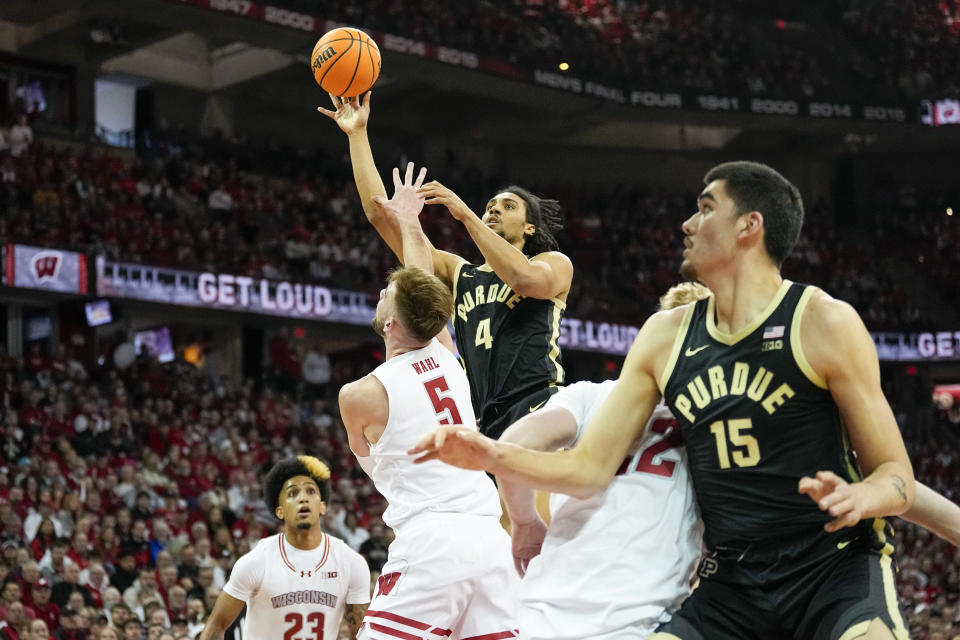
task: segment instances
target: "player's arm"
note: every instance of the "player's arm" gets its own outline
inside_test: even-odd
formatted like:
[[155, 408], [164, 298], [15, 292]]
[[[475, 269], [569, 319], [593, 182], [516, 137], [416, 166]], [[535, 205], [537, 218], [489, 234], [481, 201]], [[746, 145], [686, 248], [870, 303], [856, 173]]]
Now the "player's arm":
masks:
[[369, 603], [363, 603], [361, 604], [346, 604], [344, 614], [343, 621], [348, 627], [351, 638], [355, 638], [358, 633], [364, 617], [369, 606]]
[[245, 605], [244, 601], [235, 598], [224, 591], [221, 591], [213, 609], [205, 624], [204, 628], [199, 636], [199, 640], [221, 640], [225, 631], [235, 620]]
[[[386, 189], [376, 167], [367, 131], [367, 124], [370, 114], [371, 91], [357, 98], [344, 99], [331, 95], [335, 111], [318, 107], [318, 111], [334, 120], [348, 137], [352, 169], [362, 207], [367, 218], [400, 261], [404, 263], [403, 243], [400, 228], [397, 220], [377, 206], [375, 198], [386, 198]], [[434, 264], [434, 273], [448, 281], [452, 281], [453, 267], [462, 259], [452, 254], [434, 249], [431, 244], [430, 249]]]
[[[540, 553], [547, 527], [536, 508], [536, 494], [533, 489], [499, 477], [498, 487], [512, 524], [511, 531], [512, 550], [516, 569], [523, 577], [528, 562]], [[501, 436], [500, 442], [508, 442], [536, 451], [552, 451], [573, 444], [577, 431], [577, 424], [573, 415], [566, 408], [549, 406], [524, 417], [509, 427]]]
[[863, 519], [904, 513], [912, 506], [915, 491], [913, 471], [895, 418], [881, 388], [879, 364], [874, 344], [858, 314], [850, 305], [817, 290], [811, 298], [801, 320], [801, 337], [805, 355], [814, 372], [823, 379], [838, 407], [865, 478], [860, 482], [849, 484], [831, 472], [819, 472], [816, 478], [802, 478], [799, 490], [809, 495], [821, 508], [836, 518], [825, 526], [829, 532], [855, 524]]
[[358, 456], [365, 457], [370, 455], [369, 442], [377, 442], [385, 427], [389, 412], [389, 400], [385, 389], [380, 381], [372, 375], [368, 375], [342, 387], [338, 397], [341, 419], [346, 429], [351, 450]]
[[568, 494], [578, 498], [587, 498], [605, 488], [613, 477], [633, 442], [640, 434], [660, 399], [660, 392], [653, 372], [663, 364], [677, 331], [680, 315], [670, 311], [655, 314], [642, 327], [627, 356], [620, 377], [609, 396], [587, 427], [577, 446], [569, 450], [557, 452], [536, 452], [511, 443], [494, 441], [467, 427], [447, 426], [427, 435], [411, 450], [411, 454], [424, 453], [418, 463], [438, 459], [462, 468], [487, 470], [502, 480], [540, 489]]
[[[513, 444], [535, 451], [553, 451], [571, 444], [576, 436], [577, 426], [574, 416], [567, 409], [560, 407], [547, 407], [522, 418], [504, 431], [499, 441]], [[536, 508], [534, 491], [528, 487], [500, 477], [499, 489], [512, 522], [516, 525], [520, 525], [541, 520]]]
[[484, 224], [480, 218], [452, 191], [438, 182], [433, 181], [424, 185], [420, 190], [421, 195], [425, 196], [427, 204], [440, 204], [446, 206], [453, 217], [462, 223], [489, 265], [500, 278], [518, 294], [539, 299], [551, 299], [557, 297], [565, 300], [571, 286], [574, 266], [567, 256], [559, 252], [546, 252], [530, 258]]
[[960, 506], [917, 480], [915, 484], [916, 490], [913, 506], [900, 517], [925, 528], [956, 547], [960, 547]]

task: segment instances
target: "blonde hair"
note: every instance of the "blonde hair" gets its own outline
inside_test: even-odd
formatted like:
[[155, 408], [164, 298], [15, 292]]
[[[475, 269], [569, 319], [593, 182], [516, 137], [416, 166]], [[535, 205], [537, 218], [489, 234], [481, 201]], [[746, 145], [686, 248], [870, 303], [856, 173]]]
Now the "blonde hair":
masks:
[[395, 301], [397, 312], [403, 324], [414, 338], [427, 342], [438, 334], [446, 325], [453, 312], [453, 297], [451, 289], [437, 277], [417, 267], [403, 267], [393, 271], [389, 276], [388, 283], [394, 283], [396, 288]]
[[300, 455], [296, 457], [304, 466], [309, 471], [311, 476], [314, 476], [323, 480], [328, 480], [330, 477], [330, 471], [327, 465], [317, 458], [313, 456], [304, 455]]
[[673, 286], [665, 293], [660, 297], [659, 304], [661, 310], [668, 310], [694, 302], [708, 297], [712, 294], [709, 289], [700, 283], [689, 281], [691, 282], [683, 282]]

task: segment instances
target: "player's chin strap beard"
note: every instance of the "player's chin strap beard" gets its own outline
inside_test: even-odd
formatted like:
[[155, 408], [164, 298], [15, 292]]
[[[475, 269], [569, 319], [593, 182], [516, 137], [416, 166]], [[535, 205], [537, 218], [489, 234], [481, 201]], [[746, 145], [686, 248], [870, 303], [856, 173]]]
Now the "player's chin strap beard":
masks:
[[312, 527], [312, 523], [305, 522], [301, 522], [296, 524], [296, 528], [300, 530], [304, 530], [304, 531], [308, 530]]

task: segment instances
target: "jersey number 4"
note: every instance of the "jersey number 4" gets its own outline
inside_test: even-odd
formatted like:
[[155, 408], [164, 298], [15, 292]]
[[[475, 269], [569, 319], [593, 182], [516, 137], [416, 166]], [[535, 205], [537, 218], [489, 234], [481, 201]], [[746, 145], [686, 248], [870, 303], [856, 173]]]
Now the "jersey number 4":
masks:
[[447, 382], [443, 376], [424, 382], [424, 386], [433, 405], [440, 424], [462, 424], [462, 420], [455, 401], [449, 394], [449, 387]]
[[285, 623], [292, 623], [283, 636], [283, 640], [323, 640], [324, 632], [325, 617], [323, 613], [317, 612], [309, 613], [306, 617], [307, 623], [313, 625], [311, 629], [313, 635], [305, 638], [296, 638], [295, 634], [299, 633], [303, 627], [304, 620], [302, 614], [293, 612], [287, 614], [284, 618]]
[[[663, 477], [672, 477], [676, 465], [674, 461], [661, 459], [655, 460], [657, 456], [669, 449], [677, 448], [683, 444], [677, 421], [673, 418], [656, 420], [650, 425], [650, 429], [653, 433], [662, 434], [664, 437], [645, 448], [636, 457], [625, 460], [618, 471], [618, 475], [634, 472], [646, 473]], [[637, 462], [631, 470], [630, 464], [634, 458]]]

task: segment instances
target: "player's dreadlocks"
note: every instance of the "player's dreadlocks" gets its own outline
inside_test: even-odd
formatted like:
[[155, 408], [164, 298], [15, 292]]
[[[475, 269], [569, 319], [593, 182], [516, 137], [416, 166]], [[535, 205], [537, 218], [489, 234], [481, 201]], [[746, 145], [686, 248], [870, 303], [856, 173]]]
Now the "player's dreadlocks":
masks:
[[535, 195], [528, 190], [515, 185], [511, 185], [498, 191], [498, 193], [508, 192], [517, 195], [526, 203], [526, 221], [536, 227], [533, 235], [526, 238], [523, 250], [524, 254], [529, 257], [548, 251], [554, 251], [559, 249], [554, 233], [563, 228], [563, 220], [560, 211], [560, 205], [557, 200], [541, 198]]

